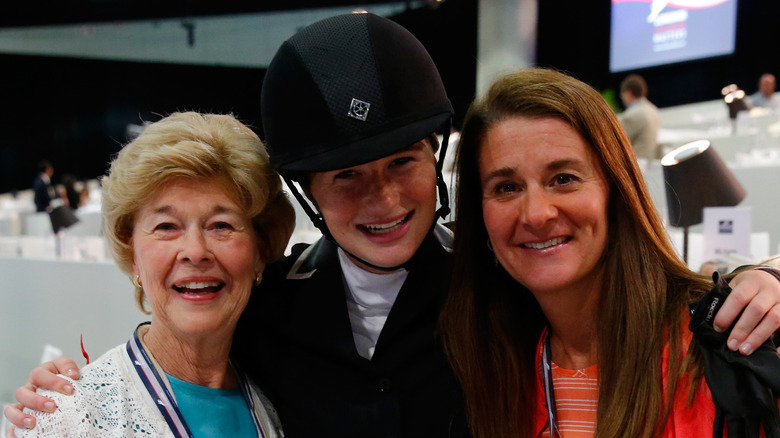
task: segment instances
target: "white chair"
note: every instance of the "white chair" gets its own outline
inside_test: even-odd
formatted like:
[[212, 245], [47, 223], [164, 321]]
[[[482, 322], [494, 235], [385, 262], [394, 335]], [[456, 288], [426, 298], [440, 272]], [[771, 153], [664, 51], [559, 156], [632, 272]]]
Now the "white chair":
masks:
[[105, 239], [101, 236], [87, 236], [83, 238], [85, 246], [85, 259], [92, 261], [106, 261], [111, 259]]
[[107, 247], [104, 238], [99, 236], [76, 236], [70, 235], [67, 231], [61, 235], [60, 259], [74, 261], [105, 261], [109, 259], [107, 252]]
[[0, 256], [5, 257], [18, 257], [20, 254], [20, 236], [4, 236], [0, 235]]
[[36, 212], [36, 213], [25, 214], [23, 221], [24, 224], [23, 233], [28, 236], [48, 236], [53, 235], [52, 225], [48, 212]]
[[7, 236], [12, 235], [11, 229], [12, 225], [11, 224], [11, 220], [10, 216], [0, 213], [0, 235], [4, 235]]
[[99, 236], [103, 233], [101, 229], [102, 223], [102, 215], [100, 211], [91, 211], [85, 208], [81, 208], [75, 211], [75, 213], [79, 220], [79, 222], [66, 229], [67, 234], [73, 236]]
[[20, 250], [22, 258], [47, 259], [57, 259], [55, 236], [52, 234], [48, 236], [20, 236]]

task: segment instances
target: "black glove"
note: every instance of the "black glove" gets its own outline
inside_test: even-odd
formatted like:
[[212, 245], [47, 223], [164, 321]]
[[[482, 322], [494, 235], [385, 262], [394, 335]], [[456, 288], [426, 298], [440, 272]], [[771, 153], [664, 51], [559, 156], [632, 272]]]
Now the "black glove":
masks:
[[714, 330], [712, 321], [731, 290], [727, 283], [718, 273], [713, 273], [713, 279], [715, 286], [698, 301], [690, 305], [691, 313], [690, 329], [694, 334], [705, 361], [705, 379], [711, 391], [716, 410], [713, 437], [720, 438], [724, 436], [724, 419], [729, 438], [758, 438], [761, 424], [767, 438], [780, 438], [780, 415], [777, 404], [777, 396], [780, 392], [780, 358], [772, 341], [767, 339], [751, 356], [744, 356], [737, 352], [729, 350], [726, 344], [731, 328], [724, 333], [719, 333]]

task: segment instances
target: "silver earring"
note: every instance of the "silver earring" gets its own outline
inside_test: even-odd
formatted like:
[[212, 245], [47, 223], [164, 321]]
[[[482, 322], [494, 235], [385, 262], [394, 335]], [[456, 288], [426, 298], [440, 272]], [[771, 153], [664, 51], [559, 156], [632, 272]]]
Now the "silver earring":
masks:
[[257, 274], [256, 272], [255, 285], [255, 286], [259, 285], [262, 281], [262, 272], [258, 272]]
[[137, 274], [132, 278], [132, 282], [136, 288], [142, 288], [142, 287], [139, 274]]

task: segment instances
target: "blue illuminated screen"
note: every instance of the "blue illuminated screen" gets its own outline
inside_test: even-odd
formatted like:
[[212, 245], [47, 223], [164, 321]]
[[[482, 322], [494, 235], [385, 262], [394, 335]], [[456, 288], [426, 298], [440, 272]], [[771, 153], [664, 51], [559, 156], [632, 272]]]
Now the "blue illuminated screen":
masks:
[[610, 71], [614, 73], [641, 68], [732, 54], [735, 48], [737, 0], [611, 0]]

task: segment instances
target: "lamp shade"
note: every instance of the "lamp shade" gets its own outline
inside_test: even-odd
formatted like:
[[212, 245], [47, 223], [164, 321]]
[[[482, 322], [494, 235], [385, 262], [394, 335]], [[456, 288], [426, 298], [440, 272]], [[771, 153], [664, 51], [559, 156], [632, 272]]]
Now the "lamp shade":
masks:
[[698, 140], [679, 147], [662, 157], [662, 163], [666, 188], [667, 203], [670, 225], [677, 227], [686, 227], [703, 222], [703, 208], [715, 206], [735, 206], [745, 198], [746, 191], [721, 159], [708, 140]]
[[727, 105], [729, 109], [729, 115], [730, 119], [736, 119], [739, 112], [741, 111], [745, 111], [749, 109], [747, 104], [744, 98], [744, 92], [742, 91], [743, 97], [738, 97], [731, 100], [725, 100]]

